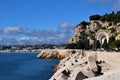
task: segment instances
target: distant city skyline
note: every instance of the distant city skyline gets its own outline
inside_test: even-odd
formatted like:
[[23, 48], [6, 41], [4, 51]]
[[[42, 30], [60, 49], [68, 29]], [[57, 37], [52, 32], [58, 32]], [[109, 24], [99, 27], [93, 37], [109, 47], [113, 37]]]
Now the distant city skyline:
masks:
[[67, 43], [68, 39], [71, 37], [76, 26], [78, 24], [82, 21], [88, 21], [90, 15], [98, 14], [103, 15], [106, 13], [110, 13], [113, 11], [117, 12], [116, 11], [120, 10], [120, 0], [73, 0], [75, 1], [71, 0], [0, 0], [0, 44], [2, 45], [6, 45], [31, 44], [45, 44], [63, 43]]

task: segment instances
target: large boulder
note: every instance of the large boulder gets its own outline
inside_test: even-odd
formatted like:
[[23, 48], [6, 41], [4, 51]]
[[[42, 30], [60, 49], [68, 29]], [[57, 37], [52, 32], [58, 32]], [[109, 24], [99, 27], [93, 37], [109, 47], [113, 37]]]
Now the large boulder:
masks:
[[96, 62], [93, 56], [89, 56], [88, 59], [88, 65], [91, 70], [95, 72], [99, 71], [98, 70], [97, 67]]
[[61, 59], [65, 58], [65, 54], [61, 51], [56, 49], [51, 50], [49, 49], [44, 49], [46, 50], [42, 50], [40, 53], [40, 54], [37, 55], [37, 58], [41, 58], [52, 59]]

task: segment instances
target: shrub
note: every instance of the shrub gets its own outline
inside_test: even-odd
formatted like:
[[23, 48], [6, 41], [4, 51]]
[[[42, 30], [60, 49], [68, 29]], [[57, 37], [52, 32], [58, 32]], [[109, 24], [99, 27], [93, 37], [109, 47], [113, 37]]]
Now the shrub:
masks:
[[93, 15], [89, 17], [89, 20], [100, 20], [101, 19], [101, 15], [95, 14], [97, 15]]

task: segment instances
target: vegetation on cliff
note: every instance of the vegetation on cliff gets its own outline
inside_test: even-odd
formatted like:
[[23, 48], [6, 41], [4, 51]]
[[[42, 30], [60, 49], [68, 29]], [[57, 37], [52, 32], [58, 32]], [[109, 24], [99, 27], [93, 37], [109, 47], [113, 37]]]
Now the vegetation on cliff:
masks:
[[106, 49], [104, 50], [109, 50], [118, 49], [119, 51], [120, 44], [120, 40], [115, 40], [116, 35], [119, 34], [120, 34], [120, 11], [119, 11], [115, 13], [114, 11], [108, 14], [106, 12], [105, 15], [98, 15], [100, 14], [91, 15], [89, 18], [90, 21], [89, 22], [83, 21], [79, 23], [76, 27], [75, 31], [73, 35], [70, 39], [68, 44], [66, 48], [71, 49], [85, 49], [87, 50], [92, 49], [96, 50], [102, 48]]
[[104, 16], [103, 14], [102, 16], [97, 14], [95, 15], [90, 16], [89, 19], [92, 20], [100, 20], [104, 22], [106, 21], [110, 22], [114, 22], [114, 24], [119, 23], [120, 21], [120, 12], [119, 10], [116, 14], [113, 10], [113, 12], [108, 14], [106, 12]]

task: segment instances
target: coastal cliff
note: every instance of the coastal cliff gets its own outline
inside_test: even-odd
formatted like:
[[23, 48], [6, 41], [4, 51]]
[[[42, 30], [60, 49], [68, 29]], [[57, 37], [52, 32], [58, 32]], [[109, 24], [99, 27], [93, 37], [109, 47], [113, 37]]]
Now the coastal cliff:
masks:
[[72, 36], [69, 40], [68, 43], [68, 49], [88, 49], [86, 50], [92, 49], [96, 49], [94, 50], [101, 48], [101, 47], [105, 49], [106, 50], [115, 49], [117, 47], [115, 39], [116, 40], [120, 40], [118, 36], [116, 39], [116, 36], [120, 34], [120, 11], [116, 12], [118, 13], [111, 12], [113, 13], [102, 15], [103, 16], [99, 15], [93, 15], [89, 17], [89, 21], [83, 21], [79, 23], [76, 27]]

